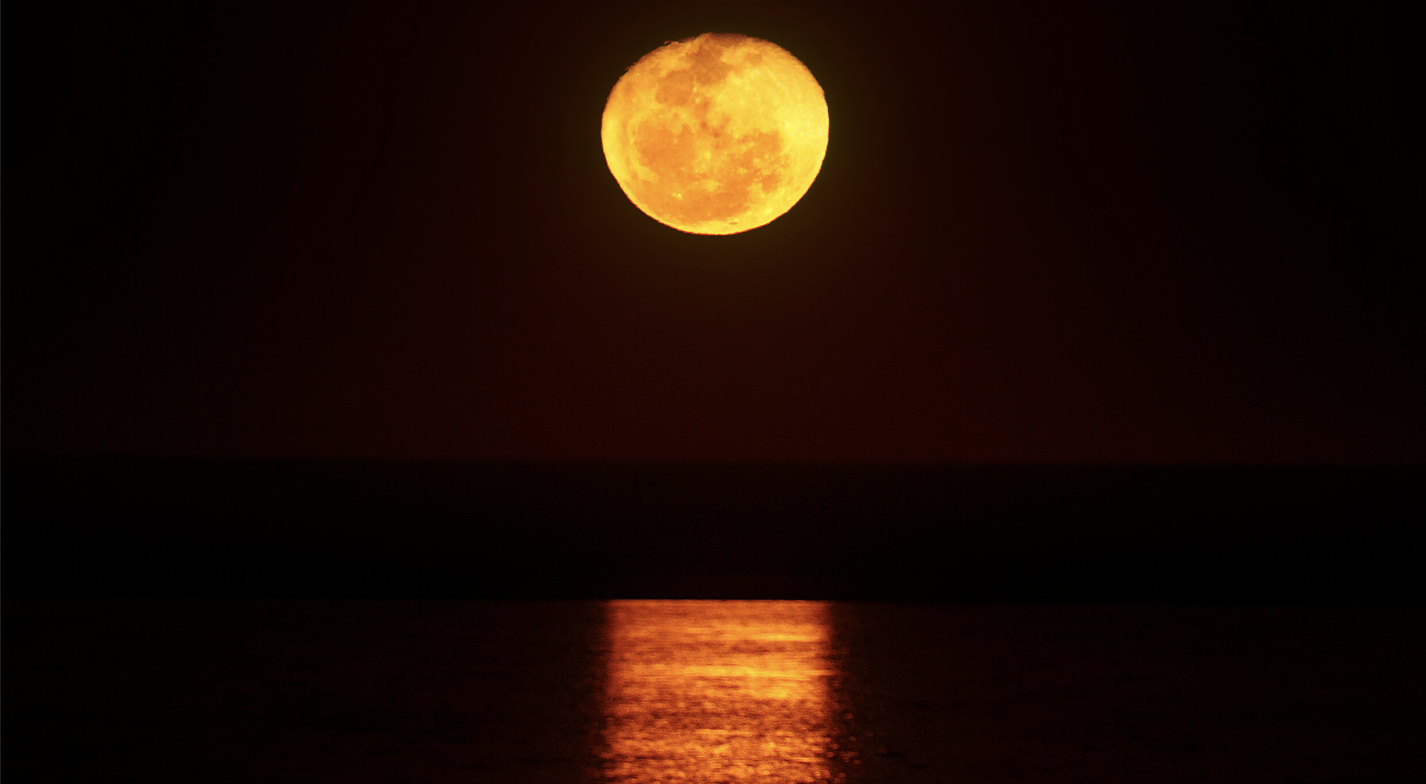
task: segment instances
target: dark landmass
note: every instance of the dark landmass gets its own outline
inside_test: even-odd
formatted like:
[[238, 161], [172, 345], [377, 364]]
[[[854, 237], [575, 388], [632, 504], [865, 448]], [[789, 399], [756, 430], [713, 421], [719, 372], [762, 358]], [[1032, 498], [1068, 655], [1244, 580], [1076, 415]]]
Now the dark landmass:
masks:
[[7, 595], [86, 596], [244, 596], [531, 599], [668, 598], [800, 598], [979, 602], [1308, 603], [1419, 604], [1426, 593], [1421, 467], [991, 466], [756, 464], [614, 464], [9, 457], [4, 458], [4, 589]]

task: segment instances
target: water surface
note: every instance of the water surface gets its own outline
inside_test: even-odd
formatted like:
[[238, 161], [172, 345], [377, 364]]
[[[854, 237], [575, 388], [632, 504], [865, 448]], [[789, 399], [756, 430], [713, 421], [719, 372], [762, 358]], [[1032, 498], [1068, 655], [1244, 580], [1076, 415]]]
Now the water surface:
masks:
[[1204, 781], [1303, 782], [1423, 780], [1424, 614], [1420, 609], [976, 606], [794, 602], [438, 602], [191, 600], [7, 600], [4, 604], [5, 778], [12, 781], [397, 782], [818, 782]]
[[845, 778], [833, 765], [841, 761], [836, 726], [838, 707], [833, 685], [830, 618], [826, 603], [773, 601], [612, 601], [606, 609], [609, 641], [604, 702], [605, 771], [612, 782], [823, 782]]

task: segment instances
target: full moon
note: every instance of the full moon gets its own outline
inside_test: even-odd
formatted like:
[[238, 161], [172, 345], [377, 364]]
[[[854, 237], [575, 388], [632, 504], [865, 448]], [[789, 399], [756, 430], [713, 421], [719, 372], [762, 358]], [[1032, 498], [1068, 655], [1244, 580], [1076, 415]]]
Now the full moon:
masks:
[[630, 67], [611, 92], [602, 117], [602, 144], [608, 166], [625, 194], [640, 210], [661, 223], [691, 234], [732, 235], [766, 225], [791, 209], [809, 189], [820, 169], [828, 145], [829, 117], [823, 90], [811, 73], [798, 59], [774, 43], [741, 35], [710, 33], [661, 46]]

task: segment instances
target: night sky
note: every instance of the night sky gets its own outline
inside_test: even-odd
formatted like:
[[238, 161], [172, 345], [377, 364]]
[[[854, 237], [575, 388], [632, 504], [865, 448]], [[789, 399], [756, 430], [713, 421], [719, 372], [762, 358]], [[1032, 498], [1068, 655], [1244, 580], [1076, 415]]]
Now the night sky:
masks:
[[[1088, 463], [1411, 463], [1423, 459], [1421, 265], [1396, 236], [1407, 215], [1404, 113], [1416, 102], [1394, 86], [1404, 53], [1385, 44], [1386, 23], [1353, 6], [1222, 2], [892, 3], [726, 3], [699, 12], [686, 3], [50, 3], [7, 9], [8, 148], [3, 317], [4, 451], [13, 454], [527, 460]], [[796, 208], [767, 227], [732, 237], [687, 236], [646, 218], [623, 195], [604, 163], [598, 128], [605, 98], [626, 67], [663, 42], [714, 30], [775, 41], [806, 63], [826, 91], [832, 136], [820, 177]]]

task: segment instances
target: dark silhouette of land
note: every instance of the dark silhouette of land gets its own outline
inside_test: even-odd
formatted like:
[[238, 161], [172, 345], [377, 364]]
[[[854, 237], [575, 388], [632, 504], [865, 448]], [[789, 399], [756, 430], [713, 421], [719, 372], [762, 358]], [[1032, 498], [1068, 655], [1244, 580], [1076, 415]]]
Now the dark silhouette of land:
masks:
[[440, 597], [493, 598], [741, 597], [1019, 602], [1418, 602], [1425, 592], [1420, 467], [969, 466], [756, 464], [610, 464], [213, 460], [7, 457], [4, 464], [5, 590], [11, 594], [85, 595]]

